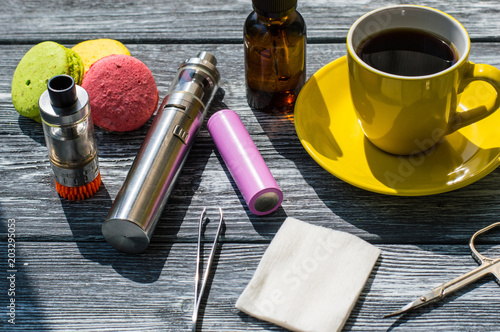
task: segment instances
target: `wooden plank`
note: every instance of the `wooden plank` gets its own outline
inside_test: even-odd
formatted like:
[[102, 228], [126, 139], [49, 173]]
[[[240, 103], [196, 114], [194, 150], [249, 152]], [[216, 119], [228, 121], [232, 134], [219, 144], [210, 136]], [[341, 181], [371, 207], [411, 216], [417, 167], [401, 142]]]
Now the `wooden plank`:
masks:
[[[500, 174], [498, 170], [468, 187], [449, 193], [424, 197], [395, 197], [371, 193], [354, 187], [332, 176], [316, 164], [303, 149], [296, 135], [293, 122], [285, 117], [270, 116], [249, 110], [245, 98], [241, 46], [229, 45], [203, 45], [218, 56], [222, 77], [221, 86], [225, 91], [224, 102], [239, 113], [285, 195], [283, 207], [270, 216], [256, 217], [249, 212], [241, 195], [215, 151], [215, 147], [205, 127], [198, 138], [162, 217], [153, 241], [159, 243], [167, 241], [195, 241], [196, 221], [204, 206], [209, 206], [209, 214], [216, 213], [216, 206], [222, 206], [229, 225], [225, 241], [237, 241], [268, 242], [288, 215], [331, 228], [348, 231], [374, 243], [466, 243], [473, 232], [497, 220], [500, 208], [498, 185]], [[69, 202], [59, 199], [55, 190], [41, 126], [30, 120], [20, 117], [13, 108], [10, 98], [10, 80], [17, 63], [30, 46], [26, 45], [11, 45], [0, 48], [0, 134], [2, 143], [0, 157], [0, 214], [3, 223], [7, 218], [17, 218], [19, 230], [18, 236], [35, 241], [103, 241], [100, 228], [140, 146], [149, 124], [135, 132], [118, 134], [96, 129], [104, 187], [92, 198], [81, 202]], [[128, 45], [133, 55], [145, 62], [152, 70], [163, 98], [180, 62], [204, 48], [199, 45], [142, 45]], [[330, 61], [344, 54], [344, 45], [319, 44], [308, 46], [308, 66], [310, 75]], [[486, 62], [500, 67], [500, 59], [494, 56], [498, 43], [475, 43], [471, 57], [475, 62]]]
[[[196, 248], [195, 244], [155, 244], [147, 254], [132, 256], [123, 255], [97, 243], [79, 242], [60, 243], [54, 242], [43, 244], [23, 241], [17, 243], [16, 304], [16, 327], [21, 328], [32, 326], [38, 330], [135, 331], [189, 331], [192, 309], [194, 268]], [[457, 330], [496, 330], [500, 321], [496, 310], [500, 305], [499, 288], [492, 278], [488, 278], [461, 291], [443, 301], [415, 311], [401, 318], [381, 319], [383, 315], [399, 308], [432, 288], [478, 266], [472, 258], [466, 245], [452, 246], [430, 245], [408, 246], [381, 245], [382, 254], [346, 325], [345, 330], [357, 331], [394, 329], [418, 331]], [[257, 320], [235, 309], [234, 304], [252, 276], [268, 244], [223, 244], [214, 262], [216, 274], [211, 280], [208, 297], [204, 303], [199, 327], [204, 331], [283, 331], [274, 325]], [[210, 245], [205, 246], [206, 257]], [[478, 315], [489, 318], [478, 320]]]
[[[146, 0], [148, 1], [88, 1], [77, 6], [71, 1], [60, 0], [47, 2], [3, 0], [0, 15], [0, 43], [32, 43], [46, 40], [67, 41], [79, 41], [96, 38], [110, 38], [124, 40], [128, 43], [140, 42], [167, 43], [204, 43], [217, 41], [242, 43], [242, 25], [252, 9], [251, 0], [223, 0], [209, 1], [194, 0], [187, 2]], [[376, 0], [343, 1], [339, 0], [322, 1], [312, 0], [299, 0], [298, 9], [304, 17], [308, 28], [308, 36], [311, 42], [326, 40], [343, 41], [350, 26], [361, 14], [389, 4], [385, 2]], [[418, 3], [447, 12], [457, 18], [468, 30], [473, 39], [498, 39], [500, 24], [498, 19], [499, 5], [496, 0], [482, 0], [473, 2], [462, 0], [452, 2], [444, 0], [426, 0]]]
[[[4, 281], [0, 283], [3, 307], [0, 330], [11, 330], [5, 305], [9, 299], [7, 273], [16, 275], [16, 330], [147, 331], [189, 331], [193, 300], [193, 281], [198, 217], [203, 207], [209, 206], [208, 217], [217, 218], [217, 206], [223, 206], [227, 226], [203, 310], [199, 328], [204, 331], [285, 331], [279, 327], [253, 318], [238, 311], [233, 305], [249, 281], [269, 243], [287, 216], [356, 235], [382, 248], [382, 254], [344, 329], [348, 331], [388, 330], [403, 331], [497, 331], [500, 324], [498, 286], [491, 278], [486, 278], [438, 303], [420, 309], [400, 318], [382, 319], [383, 315], [395, 310], [434, 287], [476, 267], [466, 243], [474, 231], [498, 220], [500, 205], [498, 186], [500, 171], [495, 171], [476, 183], [449, 193], [424, 197], [395, 197], [376, 194], [356, 188], [332, 176], [315, 163], [302, 148], [294, 129], [293, 118], [270, 116], [250, 110], [245, 99], [243, 64], [242, 25], [251, 8], [251, 0], [180, 1], [97, 1], [78, 2], [59, 0], [45, 2], [4, 0], [1, 4], [0, 21], [0, 267]], [[93, 38], [113, 38], [123, 41], [133, 54], [151, 69], [163, 98], [180, 62], [202, 50], [211, 51], [218, 57], [225, 95], [223, 102], [239, 114], [285, 194], [282, 208], [270, 216], [256, 217], [250, 214], [242, 197], [223, 164], [204, 126], [162, 217], [149, 249], [142, 255], [125, 255], [114, 250], [102, 238], [100, 227], [127, 173], [151, 122], [133, 133], [115, 134], [100, 129], [96, 130], [104, 187], [92, 198], [82, 202], [69, 202], [59, 199], [54, 187], [41, 126], [15, 113], [10, 98], [10, 81], [17, 63], [31, 46], [45, 40], [56, 40], [69, 47], [80, 41]], [[308, 76], [329, 62], [345, 54], [344, 40], [350, 25], [363, 13], [388, 4], [381, 1], [299, 0], [299, 9], [308, 24]], [[462, 22], [474, 40], [470, 60], [500, 66], [500, 60], [497, 56], [500, 39], [499, 4], [495, 0], [465, 1], [426, 0], [420, 3], [446, 11]], [[9, 219], [16, 219], [16, 272], [8, 272], [7, 227]], [[499, 255], [500, 233], [484, 237], [480, 250]], [[205, 259], [216, 229], [209, 227], [206, 234]]]

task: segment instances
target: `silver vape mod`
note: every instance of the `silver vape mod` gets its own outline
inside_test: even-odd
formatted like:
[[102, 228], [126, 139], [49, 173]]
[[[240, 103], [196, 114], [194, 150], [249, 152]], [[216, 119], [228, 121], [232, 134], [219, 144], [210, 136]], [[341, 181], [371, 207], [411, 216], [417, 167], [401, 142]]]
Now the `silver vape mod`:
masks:
[[139, 253], [147, 248], [159, 218], [201, 126], [211, 102], [218, 88], [220, 75], [216, 67], [216, 58], [208, 52], [200, 52], [196, 58], [187, 59], [180, 67], [166, 97], [163, 101], [127, 176], [125, 181], [114, 202], [102, 227], [102, 232], [108, 243], [118, 250], [129, 253]]

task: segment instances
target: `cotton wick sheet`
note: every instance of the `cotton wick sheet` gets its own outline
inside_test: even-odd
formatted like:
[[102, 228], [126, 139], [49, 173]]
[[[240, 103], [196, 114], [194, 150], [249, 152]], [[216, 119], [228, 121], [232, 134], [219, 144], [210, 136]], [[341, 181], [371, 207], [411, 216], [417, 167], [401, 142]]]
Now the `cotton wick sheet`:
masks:
[[351, 234], [314, 225], [289, 217], [284, 222], [264, 254], [251, 280], [235, 304], [238, 309], [252, 316], [281, 326], [294, 331], [337, 331], [341, 330], [349, 316], [381, 252], [378, 248]]

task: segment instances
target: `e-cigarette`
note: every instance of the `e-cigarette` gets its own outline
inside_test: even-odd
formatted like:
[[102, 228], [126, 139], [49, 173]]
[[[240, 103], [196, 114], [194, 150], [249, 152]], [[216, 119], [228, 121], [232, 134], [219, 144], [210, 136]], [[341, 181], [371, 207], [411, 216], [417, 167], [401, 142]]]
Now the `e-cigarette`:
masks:
[[148, 246], [152, 235], [189, 152], [204, 120], [208, 109], [218, 89], [220, 75], [216, 67], [216, 58], [208, 52], [200, 52], [197, 57], [185, 60], [179, 68], [172, 84], [158, 111], [139, 151], [102, 227], [102, 232], [108, 243], [118, 250], [129, 253], [138, 253], [144, 251]]

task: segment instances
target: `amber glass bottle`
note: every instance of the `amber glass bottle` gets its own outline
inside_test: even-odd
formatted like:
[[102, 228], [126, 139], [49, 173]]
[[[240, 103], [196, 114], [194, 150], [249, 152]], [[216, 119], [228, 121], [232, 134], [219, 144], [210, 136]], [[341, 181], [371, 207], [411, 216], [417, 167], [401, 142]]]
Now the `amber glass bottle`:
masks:
[[252, 0], [254, 10], [248, 17], [244, 26], [244, 44], [246, 87], [247, 98], [249, 106], [255, 109], [268, 112], [292, 112], [298, 93], [305, 82], [306, 74], [306, 26], [303, 18], [296, 9], [297, 0]]

